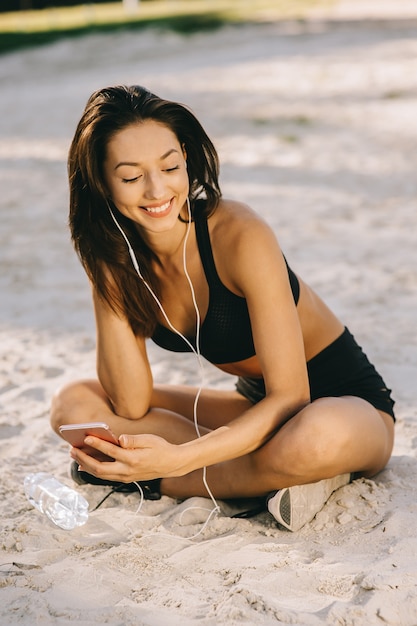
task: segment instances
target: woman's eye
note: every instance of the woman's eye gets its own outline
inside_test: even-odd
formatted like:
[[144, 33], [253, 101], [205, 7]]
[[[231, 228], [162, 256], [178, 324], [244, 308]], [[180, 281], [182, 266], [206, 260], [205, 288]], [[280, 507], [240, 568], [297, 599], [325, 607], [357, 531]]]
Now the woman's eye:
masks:
[[179, 166], [175, 166], [175, 167], [168, 168], [164, 171], [171, 172], [179, 169]]
[[125, 183], [132, 183], [138, 180], [139, 178], [140, 177], [135, 177], [130, 179], [122, 178], [122, 182]]

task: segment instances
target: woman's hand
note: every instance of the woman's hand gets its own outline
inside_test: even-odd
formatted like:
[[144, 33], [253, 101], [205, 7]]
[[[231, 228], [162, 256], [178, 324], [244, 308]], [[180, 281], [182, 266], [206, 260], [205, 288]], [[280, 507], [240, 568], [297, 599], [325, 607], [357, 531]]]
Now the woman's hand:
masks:
[[96, 437], [88, 436], [84, 443], [90, 447], [114, 459], [114, 461], [101, 461], [91, 456], [81, 449], [71, 448], [71, 457], [79, 463], [81, 470], [102, 479], [126, 483], [157, 478], [178, 476], [182, 475], [181, 469], [181, 446], [171, 444], [161, 437], [149, 434], [123, 435], [119, 438], [119, 446], [105, 441]]

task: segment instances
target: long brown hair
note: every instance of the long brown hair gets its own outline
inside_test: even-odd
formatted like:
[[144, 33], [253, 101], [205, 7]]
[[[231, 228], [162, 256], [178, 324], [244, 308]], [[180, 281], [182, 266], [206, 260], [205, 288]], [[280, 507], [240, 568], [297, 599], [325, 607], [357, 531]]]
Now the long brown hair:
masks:
[[[126, 315], [135, 333], [148, 337], [153, 334], [157, 321], [159, 310], [154, 300], [133, 269], [126, 245], [109, 212], [109, 200], [104, 177], [104, 164], [108, 142], [118, 132], [130, 125], [148, 120], [154, 120], [167, 126], [175, 135], [187, 154], [190, 205], [193, 219], [198, 212], [208, 217], [216, 208], [221, 195], [218, 179], [219, 167], [217, 152], [203, 128], [192, 112], [182, 104], [162, 99], [140, 86], [115, 86], [102, 89], [92, 94], [87, 103], [71, 144], [68, 160], [70, 195], [69, 223], [74, 247], [90, 280], [99, 294], [116, 313]], [[137, 257], [143, 276], [159, 297], [160, 293], [158, 281], [152, 269], [153, 252], [145, 243], [131, 221], [124, 217], [112, 203], [111, 208], [129, 239]]]

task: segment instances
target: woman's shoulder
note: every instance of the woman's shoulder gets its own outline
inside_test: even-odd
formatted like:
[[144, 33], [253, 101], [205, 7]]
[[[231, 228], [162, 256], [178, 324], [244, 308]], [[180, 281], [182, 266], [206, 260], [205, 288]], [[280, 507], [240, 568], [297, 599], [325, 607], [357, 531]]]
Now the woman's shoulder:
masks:
[[221, 198], [216, 209], [212, 215], [212, 217], [223, 218], [232, 218], [238, 220], [248, 219], [250, 217], [261, 220], [261, 218], [257, 212], [247, 204], [241, 201], [225, 198]]
[[230, 200], [222, 200], [214, 214], [210, 217], [208, 221], [214, 259], [218, 273], [224, 284], [235, 293], [242, 296], [246, 293], [247, 278], [252, 272], [255, 258], [266, 266], [271, 266], [281, 254], [275, 234], [265, 221], [252, 209], [246, 204]]
[[271, 233], [272, 230], [262, 217], [253, 209], [248, 205], [242, 202], [222, 198], [220, 201], [216, 210], [210, 217], [208, 222], [213, 241], [226, 241], [230, 244], [253, 237], [264, 236], [267, 232]]

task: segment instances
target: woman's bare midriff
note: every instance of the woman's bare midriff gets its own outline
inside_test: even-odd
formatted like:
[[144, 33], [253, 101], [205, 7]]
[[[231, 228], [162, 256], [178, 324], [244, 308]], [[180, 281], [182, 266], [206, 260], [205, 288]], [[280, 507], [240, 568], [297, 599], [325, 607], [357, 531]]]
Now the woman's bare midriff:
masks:
[[[319, 296], [305, 283], [299, 278], [300, 286], [300, 295], [297, 307], [298, 313], [303, 335], [306, 361], [308, 361], [318, 354], [339, 337], [344, 332], [344, 326], [325, 304]], [[224, 364], [217, 364], [216, 367], [229, 374], [237, 376], [262, 377], [262, 373], [259, 362], [255, 355], [247, 359], [239, 362]]]

